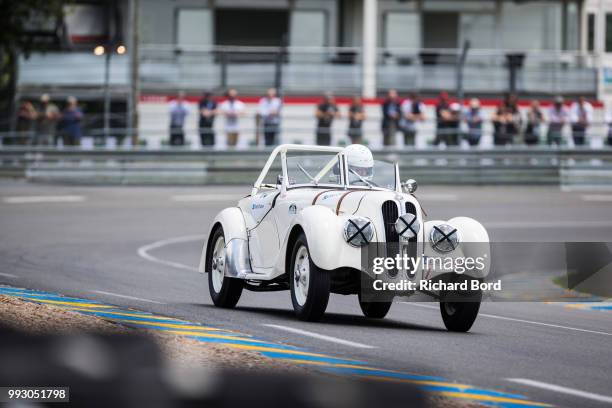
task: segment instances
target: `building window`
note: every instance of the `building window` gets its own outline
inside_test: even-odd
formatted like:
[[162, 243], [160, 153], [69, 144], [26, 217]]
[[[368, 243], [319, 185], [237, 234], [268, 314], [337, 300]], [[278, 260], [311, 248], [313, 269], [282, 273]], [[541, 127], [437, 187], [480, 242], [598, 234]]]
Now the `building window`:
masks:
[[612, 52], [612, 14], [607, 12], [606, 16], [605, 45], [605, 52]]
[[421, 47], [421, 40], [420, 35], [421, 33], [420, 18], [419, 14], [404, 12], [390, 12], [385, 15], [384, 40], [384, 45], [388, 48], [409, 48], [416, 49]]
[[322, 47], [326, 45], [326, 16], [323, 11], [309, 10], [295, 10], [291, 12], [290, 25], [289, 45], [296, 47]]
[[579, 41], [580, 37], [579, 28], [579, 24], [580, 16], [578, 6], [576, 2], [568, 2], [565, 10], [566, 16], [566, 26], [564, 30], [565, 36], [565, 50], [575, 50], [579, 49]]
[[215, 45], [244, 46], [281, 46], [284, 39], [288, 36], [289, 14], [288, 10], [246, 9], [237, 9], [215, 9]]
[[177, 19], [177, 31], [176, 42], [178, 46], [202, 45], [209, 46], [213, 44], [212, 35], [212, 15], [209, 9], [183, 8], [178, 10]]
[[595, 47], [595, 14], [593, 13], [589, 13], [587, 17], [587, 51], [594, 51]]

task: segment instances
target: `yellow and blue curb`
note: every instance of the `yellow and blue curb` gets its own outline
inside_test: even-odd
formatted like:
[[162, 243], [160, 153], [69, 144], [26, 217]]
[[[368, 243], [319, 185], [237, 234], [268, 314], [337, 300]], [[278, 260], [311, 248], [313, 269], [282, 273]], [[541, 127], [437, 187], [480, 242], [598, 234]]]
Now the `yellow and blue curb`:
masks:
[[585, 301], [581, 302], [545, 302], [551, 304], [560, 305], [566, 308], [571, 309], [589, 310], [600, 311], [612, 311], [612, 301]]
[[373, 366], [366, 362], [343, 358], [312, 352], [306, 349], [284, 344], [275, 343], [233, 330], [190, 322], [179, 319], [157, 315], [151, 313], [121, 308], [97, 301], [71, 297], [41, 291], [0, 286], [0, 294], [17, 298], [26, 301], [52, 305], [83, 314], [96, 316], [105, 320], [133, 328], [165, 331], [202, 342], [220, 344], [229, 347], [257, 352], [261, 355], [273, 359], [310, 367], [321, 372], [348, 377], [380, 381], [388, 381], [415, 385], [427, 392], [437, 395], [476, 402], [485, 406], [507, 408], [549, 407], [552, 405], [532, 401], [522, 395], [501, 392], [453, 382], [443, 378], [385, 369]]

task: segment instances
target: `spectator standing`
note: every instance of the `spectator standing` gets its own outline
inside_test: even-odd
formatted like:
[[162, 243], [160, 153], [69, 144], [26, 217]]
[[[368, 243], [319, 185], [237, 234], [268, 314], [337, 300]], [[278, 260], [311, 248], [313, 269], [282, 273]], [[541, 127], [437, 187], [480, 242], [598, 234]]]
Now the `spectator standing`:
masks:
[[401, 105], [400, 109], [401, 113], [401, 118], [399, 122], [399, 126], [404, 136], [404, 146], [414, 146], [417, 132], [416, 122], [425, 120], [424, 112], [425, 107], [416, 94], [412, 93]]
[[30, 101], [22, 101], [19, 106], [17, 115], [16, 130], [18, 132], [18, 136], [14, 139], [14, 144], [23, 145], [28, 144], [32, 135], [34, 128], [34, 124], [37, 116], [37, 112]]
[[434, 141], [434, 145], [438, 145], [439, 143], [444, 142], [448, 145], [448, 137], [451, 131], [452, 121], [452, 114], [450, 108], [450, 104], [448, 94], [447, 92], [441, 91], [438, 97], [438, 101], [436, 105], [436, 135]]
[[363, 144], [363, 133], [362, 126], [366, 116], [362, 100], [359, 96], [354, 96], [349, 107], [348, 114], [349, 121], [348, 134], [352, 144]]
[[317, 145], [331, 145], [331, 128], [334, 119], [340, 116], [339, 110], [335, 101], [334, 95], [330, 93], [326, 93], [321, 102], [317, 107], [316, 112], [317, 123], [316, 136], [316, 141]]
[[604, 118], [607, 125], [607, 144], [612, 147], [612, 109], [608, 109], [605, 114], [605, 118]]
[[225, 129], [228, 146], [233, 147], [237, 145], [240, 130], [239, 123], [239, 118], [244, 114], [245, 106], [243, 102], [237, 99], [237, 91], [234, 89], [229, 89], [226, 95], [227, 99], [220, 105], [220, 111], [225, 117]]
[[448, 127], [447, 129], [448, 131], [446, 141], [447, 146], [456, 146], [459, 144], [459, 140], [461, 121], [462, 117], [461, 106], [459, 103], [455, 102], [450, 104], [450, 117], [447, 123]]
[[40, 108], [37, 114], [38, 125], [37, 128], [37, 133], [34, 144], [39, 145], [49, 145], [54, 143], [58, 120], [61, 116], [58, 107], [54, 104], [50, 102], [50, 97], [47, 93], [40, 96]]
[[505, 143], [513, 144], [515, 139], [519, 134], [522, 124], [522, 119], [519, 108], [518, 103], [518, 99], [516, 94], [508, 94], [505, 101], [506, 109], [506, 138]]
[[81, 122], [83, 118], [83, 114], [78, 105], [77, 99], [73, 96], [69, 96], [65, 107], [62, 113], [60, 125], [62, 141], [64, 146], [77, 146], [80, 144], [81, 134]]
[[585, 98], [581, 96], [571, 105], [570, 112], [570, 118], [572, 126], [572, 136], [575, 146], [585, 145], [586, 133], [589, 126], [592, 121], [593, 113], [593, 108], [591, 104], [585, 100]]
[[562, 134], [563, 128], [568, 121], [569, 115], [567, 109], [564, 105], [563, 97], [557, 96], [554, 101], [553, 105], [549, 108], [548, 119], [549, 125], [548, 130], [547, 141], [549, 145], [555, 144], [560, 145], [562, 141]]
[[382, 124], [381, 124], [383, 135], [383, 146], [390, 146], [395, 145], [395, 138], [401, 113], [401, 104], [396, 89], [389, 89], [382, 106]]
[[213, 99], [211, 93], [207, 92], [204, 92], [198, 104], [199, 112], [199, 123], [198, 123], [201, 145], [204, 146], [215, 146], [215, 141], [214, 122], [217, 112], [217, 104]]
[[465, 120], [468, 127], [467, 137], [466, 138], [470, 146], [478, 146], [482, 135], [482, 130], [483, 116], [482, 114], [480, 100], [476, 98], [472, 98], [469, 103], [469, 107], [465, 110], [464, 115]]
[[520, 114], [517, 97], [513, 94], [507, 94], [504, 98], [503, 102], [499, 105], [492, 119], [494, 127], [494, 145], [501, 146], [508, 144], [512, 144], [516, 135], [518, 135], [522, 120]]
[[541, 126], [544, 122], [544, 115], [540, 107], [539, 101], [533, 100], [528, 111], [527, 116], [527, 122], [525, 130], [524, 140], [527, 145], [537, 145], [540, 140], [541, 130]]
[[169, 106], [170, 120], [170, 146], [183, 146], [185, 142], [184, 128], [185, 120], [189, 113], [189, 111], [184, 100], [184, 93], [180, 92], [176, 100], [171, 101]]
[[277, 95], [275, 87], [267, 90], [266, 96], [260, 99], [258, 109], [258, 113], [260, 116], [262, 122], [264, 137], [265, 146], [272, 146], [276, 144], [276, 140], [280, 124], [280, 116], [282, 105], [282, 101]]

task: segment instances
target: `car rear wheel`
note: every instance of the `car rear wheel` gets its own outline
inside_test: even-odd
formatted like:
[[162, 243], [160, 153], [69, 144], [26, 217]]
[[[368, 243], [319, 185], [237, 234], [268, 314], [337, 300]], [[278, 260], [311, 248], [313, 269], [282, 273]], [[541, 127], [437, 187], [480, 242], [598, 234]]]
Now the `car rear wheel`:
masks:
[[367, 302], [362, 300], [361, 292], [358, 295], [359, 305], [365, 317], [372, 318], [381, 319], [385, 317], [390, 309], [392, 302], [379, 301], [371, 302]]
[[209, 291], [214, 305], [218, 307], [227, 308], [234, 308], [240, 298], [243, 288], [243, 281], [239, 279], [226, 277], [225, 272], [226, 251], [224, 233], [222, 227], [217, 227], [213, 233], [211, 240], [212, 244], [211, 249], [207, 254], [206, 265], [206, 271], [208, 271], [208, 281]]
[[440, 303], [440, 309], [443, 320], [446, 327], [449, 331], [458, 332], [465, 332], [469, 331], [477, 317], [481, 301], [445, 301], [443, 299]]
[[317, 267], [311, 260], [305, 235], [301, 234], [297, 239], [292, 250], [291, 260], [289, 273], [291, 298], [295, 313], [299, 319], [307, 321], [319, 321], [325, 312], [328, 303], [330, 292], [330, 276], [328, 272]]

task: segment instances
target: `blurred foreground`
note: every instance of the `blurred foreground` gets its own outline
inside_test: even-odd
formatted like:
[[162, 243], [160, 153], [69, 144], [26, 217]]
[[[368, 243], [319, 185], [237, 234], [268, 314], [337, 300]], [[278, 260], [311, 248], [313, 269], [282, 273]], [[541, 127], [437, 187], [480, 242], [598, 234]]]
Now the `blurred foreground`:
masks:
[[[0, 385], [14, 387], [70, 387], [70, 402], [73, 406], [104, 407], [110, 406], [187, 407], [191, 406], [228, 407], [252, 406], [257, 407], [367, 407], [379, 404], [386, 407], [406, 406], [427, 407], [423, 394], [411, 385], [341, 379], [334, 376], [314, 376], [312, 372], [270, 361], [247, 352], [235, 353], [224, 347], [213, 347], [214, 353], [180, 340], [171, 335], [154, 335], [150, 333], [132, 330], [92, 317], [64, 311], [52, 306], [31, 304], [3, 297], [0, 303]], [[457, 402], [451, 405], [445, 400], [444, 406], [457, 406]], [[187, 354], [187, 359], [181, 358], [180, 353]]]

